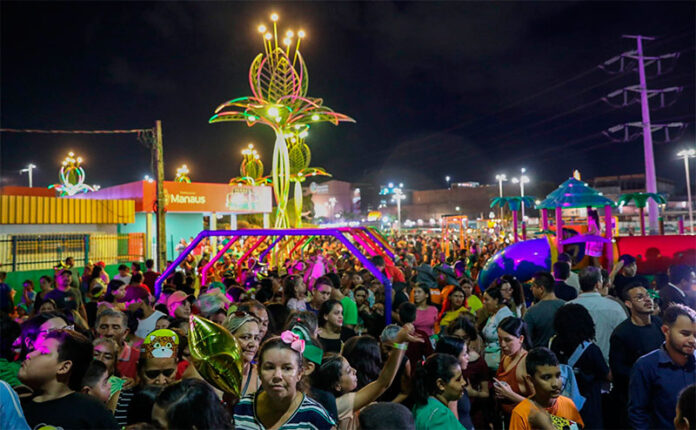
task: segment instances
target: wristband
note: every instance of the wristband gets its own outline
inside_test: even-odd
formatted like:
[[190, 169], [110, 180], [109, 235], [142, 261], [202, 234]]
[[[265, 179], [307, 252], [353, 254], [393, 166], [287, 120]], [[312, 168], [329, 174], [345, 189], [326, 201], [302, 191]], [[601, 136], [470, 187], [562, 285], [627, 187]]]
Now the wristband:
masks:
[[394, 343], [393, 346], [396, 349], [403, 350], [407, 350], [408, 346], [408, 344], [406, 343]]

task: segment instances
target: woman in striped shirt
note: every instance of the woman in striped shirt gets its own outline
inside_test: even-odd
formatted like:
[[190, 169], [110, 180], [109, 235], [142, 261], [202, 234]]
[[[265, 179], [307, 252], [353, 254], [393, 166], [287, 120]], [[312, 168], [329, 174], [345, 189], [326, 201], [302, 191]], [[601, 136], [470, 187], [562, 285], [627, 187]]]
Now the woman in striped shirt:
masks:
[[234, 423], [236, 429], [260, 430], [265, 429], [310, 429], [327, 430], [335, 428], [335, 422], [321, 405], [298, 390], [297, 386], [302, 376], [302, 353], [304, 349], [304, 341], [291, 331], [284, 331], [281, 336], [268, 339], [261, 347], [259, 354], [259, 372], [263, 390], [252, 395], [243, 397], [234, 408]]

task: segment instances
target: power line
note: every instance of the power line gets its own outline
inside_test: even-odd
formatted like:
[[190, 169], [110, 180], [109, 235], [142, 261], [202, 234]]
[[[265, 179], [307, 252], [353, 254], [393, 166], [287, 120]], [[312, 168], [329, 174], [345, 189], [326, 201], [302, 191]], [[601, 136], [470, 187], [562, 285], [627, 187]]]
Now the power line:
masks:
[[53, 134], [136, 134], [153, 131], [151, 129], [137, 129], [115, 130], [51, 130], [29, 129], [0, 128], [0, 132], [17, 133]]
[[595, 71], [599, 70], [597, 66], [595, 66], [579, 74], [565, 80], [559, 82], [538, 92], [516, 101], [505, 106], [492, 113], [476, 118], [456, 124], [446, 129], [441, 130], [424, 137], [408, 140], [400, 143], [400, 145], [411, 145], [423, 142], [466, 126], [477, 121], [480, 121], [492, 117], [521, 104], [547, 93], [568, 83], [582, 78], [590, 74]]

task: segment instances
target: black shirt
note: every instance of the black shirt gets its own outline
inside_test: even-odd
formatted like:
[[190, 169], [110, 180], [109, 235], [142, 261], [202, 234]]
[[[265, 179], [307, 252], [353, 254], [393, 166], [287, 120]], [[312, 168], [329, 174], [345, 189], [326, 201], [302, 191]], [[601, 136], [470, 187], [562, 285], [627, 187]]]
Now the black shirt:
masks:
[[577, 290], [563, 281], [555, 281], [554, 290], [556, 297], [562, 300], [567, 301], [574, 300], [578, 296]]
[[574, 368], [579, 391], [586, 399], [582, 409], [579, 410], [585, 425], [584, 429], [600, 429], [604, 428], [602, 417], [602, 410], [601, 387], [610, 371], [598, 346], [593, 342], [584, 352], [575, 364]]
[[38, 403], [30, 399], [23, 401], [22, 405], [27, 422], [32, 429], [40, 426], [51, 426], [56, 428], [71, 429], [118, 429], [119, 427], [111, 412], [100, 402], [94, 398], [80, 393], [73, 393], [58, 399]]
[[623, 400], [627, 400], [629, 379], [631, 370], [636, 361], [642, 356], [660, 347], [665, 339], [664, 335], [661, 330], [662, 321], [656, 317], [652, 317], [650, 326], [637, 326], [628, 318], [616, 327], [611, 336], [610, 341], [610, 345], [609, 362], [614, 382], [615, 389], [620, 393]]

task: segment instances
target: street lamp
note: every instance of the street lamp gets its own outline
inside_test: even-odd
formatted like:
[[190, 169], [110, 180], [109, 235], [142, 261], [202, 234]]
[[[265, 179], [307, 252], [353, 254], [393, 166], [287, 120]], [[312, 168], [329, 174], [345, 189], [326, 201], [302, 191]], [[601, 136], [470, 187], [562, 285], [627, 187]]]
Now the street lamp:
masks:
[[450, 176], [446, 176], [445, 178], [447, 185], [448, 190], [449, 188], [449, 186], [451, 178]]
[[[495, 177], [498, 182], [499, 188], [499, 197], [502, 198], [503, 196], [503, 188], [502, 183], [507, 180], [506, 174], [497, 174]], [[500, 218], [502, 222], [503, 214], [503, 206], [501, 203], [500, 208]]]
[[327, 204], [328, 204], [330, 211], [329, 219], [333, 219], [333, 210], [337, 202], [337, 199], [334, 197], [330, 197]]
[[402, 186], [404, 185], [399, 183], [399, 187], [393, 190], [393, 195], [392, 200], [397, 202], [397, 219], [398, 223], [397, 225], [397, 229], [400, 233], [401, 221], [401, 201], [407, 197], [403, 193]]
[[[519, 183], [520, 185], [520, 189], [521, 197], [524, 197], [524, 184], [530, 182], [530, 180], [528, 176], [524, 175], [527, 169], [523, 168], [521, 170], [522, 175], [518, 178], [512, 178], [512, 182], [515, 183]], [[522, 223], [523, 222], [525, 222], [525, 216], [524, 212], [525, 208], [524, 202], [521, 206]]]
[[693, 211], [690, 184], [689, 165], [688, 158], [696, 158], [696, 149], [691, 148], [693, 149], [683, 150], [678, 153], [677, 156], [683, 158], [684, 160], [687, 190], [687, 196], [689, 211], [689, 218], [690, 230], [691, 234], [694, 234], [694, 230]]
[[24, 169], [20, 169], [20, 174], [23, 173], [28, 173], [29, 183], [29, 188], [33, 187], [33, 171], [37, 166], [32, 163], [31, 163]]

